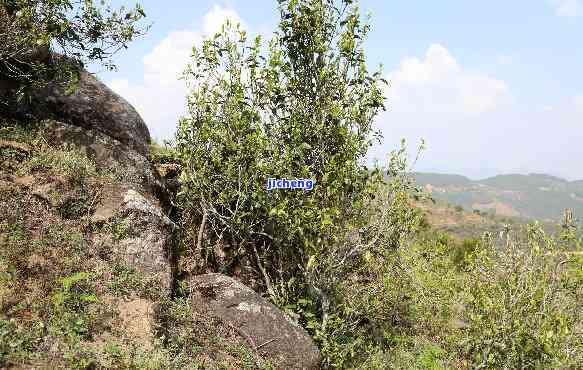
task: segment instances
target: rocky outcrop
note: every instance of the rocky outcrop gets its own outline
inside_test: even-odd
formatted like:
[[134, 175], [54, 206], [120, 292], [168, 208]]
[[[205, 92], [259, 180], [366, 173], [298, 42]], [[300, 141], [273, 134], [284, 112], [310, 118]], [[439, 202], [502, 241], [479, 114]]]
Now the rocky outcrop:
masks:
[[147, 155], [150, 136], [147, 126], [137, 112], [131, 105], [88, 72], [82, 70], [77, 87], [72, 94], [67, 94], [63, 86], [51, 83], [41, 90], [34, 93], [35, 98], [38, 102], [38, 108], [31, 111], [37, 118], [50, 117], [63, 122], [87, 129], [96, 130], [128, 146], [142, 155]]
[[[8, 107], [2, 105], [0, 113], [17, 117], [38, 120], [51, 119], [76, 126], [84, 129], [98, 131], [116, 140], [142, 155], [147, 155], [151, 138], [147, 126], [134, 107], [87, 71], [83, 70], [73, 92], [67, 91], [68, 85], [61, 83], [50, 82], [30, 92], [33, 104], [21, 104]], [[5, 78], [0, 72], [0, 98], [12, 97], [19, 87], [19, 82]]]
[[[61, 145], [72, 145], [76, 148], [85, 151], [86, 156], [96, 162], [96, 167], [104, 174], [111, 177], [111, 181], [96, 185], [97, 192], [89, 220], [95, 226], [116, 224], [118, 228], [116, 236], [109, 231], [93, 233], [91, 238], [95, 249], [109, 255], [108, 258], [121, 260], [144, 274], [149, 278], [159, 282], [163, 291], [170, 293], [173, 279], [172, 264], [172, 250], [174, 223], [165, 215], [164, 204], [164, 188], [156, 171], [145, 156], [127, 148], [123, 143], [96, 130], [86, 129], [51, 120], [41, 122], [42, 130], [49, 141]], [[41, 197], [48, 192], [54, 183], [50, 183], [33, 190]]]
[[221, 274], [206, 274], [193, 277], [191, 281], [192, 305], [196, 313], [216, 316], [235, 328], [249, 343], [252, 347], [279, 369], [319, 369], [320, 355], [319, 351], [310, 337], [304, 330], [276, 307], [261, 297], [251, 289], [232, 278]]
[[[140, 186], [142, 190], [163, 197], [161, 190], [163, 186], [155, 168], [150, 163], [146, 155], [130, 149], [121, 141], [99, 129], [89, 129], [55, 120], [43, 120], [40, 127], [49, 141], [56, 143], [70, 143], [84, 150], [89, 157], [94, 160], [98, 168], [109, 171], [117, 178], [123, 182]], [[143, 136], [142, 141], [147, 140]]]

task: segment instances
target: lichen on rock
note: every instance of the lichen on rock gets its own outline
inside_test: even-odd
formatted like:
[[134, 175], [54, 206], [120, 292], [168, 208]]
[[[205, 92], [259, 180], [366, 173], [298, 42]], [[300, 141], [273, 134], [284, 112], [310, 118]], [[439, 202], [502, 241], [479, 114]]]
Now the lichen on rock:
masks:
[[283, 312], [249, 288], [233, 278], [221, 274], [215, 273], [195, 276], [190, 280], [192, 307], [199, 314], [215, 316], [235, 328], [249, 343], [257, 351], [278, 368], [285, 369], [318, 369], [320, 365], [320, 352], [307, 332], [298, 325], [289, 320]]

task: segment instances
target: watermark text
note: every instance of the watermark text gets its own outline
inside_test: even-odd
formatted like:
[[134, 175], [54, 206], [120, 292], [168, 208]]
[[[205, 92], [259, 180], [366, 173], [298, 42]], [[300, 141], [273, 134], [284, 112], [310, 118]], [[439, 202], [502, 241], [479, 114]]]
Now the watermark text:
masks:
[[313, 189], [315, 182], [313, 179], [289, 179], [285, 178], [281, 179], [269, 178], [267, 181], [267, 190], [280, 189], [300, 189], [309, 190]]

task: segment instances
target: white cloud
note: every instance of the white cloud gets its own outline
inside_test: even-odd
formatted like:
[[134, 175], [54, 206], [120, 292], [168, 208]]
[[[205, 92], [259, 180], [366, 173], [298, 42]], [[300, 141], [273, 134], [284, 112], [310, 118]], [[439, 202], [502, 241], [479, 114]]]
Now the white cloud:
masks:
[[579, 95], [575, 97], [574, 100], [576, 110], [583, 113], [583, 95]]
[[546, 105], [541, 108], [541, 110], [544, 112], [552, 112], [554, 109], [555, 108], [551, 105]]
[[210, 35], [214, 34], [219, 31], [224, 22], [228, 19], [232, 22], [239, 23], [245, 28], [245, 25], [235, 10], [228, 8], [222, 7], [215, 4], [212, 9], [208, 12], [207, 12], [203, 18], [203, 31], [206, 35]]
[[497, 59], [497, 63], [502, 66], [507, 66], [512, 64], [515, 62], [515, 58], [514, 56], [506, 55], [499, 55]]
[[199, 32], [186, 30], [170, 32], [152, 51], [143, 58], [144, 68], [145, 72], [144, 77], [144, 83], [153, 85], [157, 84], [165, 86], [174, 84], [186, 65], [192, 52], [193, 45], [201, 44], [202, 36]]
[[387, 92], [391, 111], [404, 112], [444, 113], [451, 114], [474, 115], [493, 110], [510, 101], [510, 95], [506, 83], [482, 73], [469, 71], [463, 68], [459, 64], [446, 48], [438, 44], [434, 44], [429, 47], [424, 58], [408, 57], [403, 59], [399, 68], [389, 74], [390, 87]]
[[[409, 154], [413, 159], [420, 137], [426, 139], [427, 147], [414, 170], [423, 171], [461, 173], [477, 179], [497, 174], [518, 172], [523, 173], [533, 172], [548, 173], [571, 179], [583, 179], [583, 171], [575, 159], [583, 156], [583, 147], [571, 144], [583, 140], [580, 121], [583, 116], [583, 94], [566, 98], [547, 97], [547, 102], [539, 105], [527, 100], [510, 97], [506, 83], [482, 72], [469, 72], [467, 66], [461, 64], [443, 47], [434, 44], [423, 58], [405, 58], [399, 67], [391, 73], [393, 84], [388, 111], [381, 114], [376, 121], [376, 127], [382, 131], [385, 139], [382, 145], [372, 147], [368, 158], [385, 158], [386, 153], [398, 146], [401, 138], [405, 138], [410, 146]], [[460, 104], [472, 100], [476, 104]], [[510, 98], [512, 104], [506, 104]]]
[[569, 17], [575, 17], [583, 15], [583, 0], [551, 0], [552, 5], [554, 6], [556, 15], [560, 16]]
[[134, 105], [149, 127], [153, 136], [157, 138], [170, 138], [175, 130], [178, 118], [186, 113], [186, 102], [187, 88], [184, 81], [178, 79], [190, 60], [193, 46], [202, 44], [203, 38], [219, 31], [223, 23], [228, 19], [235, 23], [240, 23], [245, 26], [236, 12], [232, 9], [215, 5], [202, 17], [199, 29], [187, 30], [178, 30], [171, 32], [143, 58], [144, 74], [142, 83], [132, 83], [126, 79], [116, 79], [109, 81], [107, 85]]

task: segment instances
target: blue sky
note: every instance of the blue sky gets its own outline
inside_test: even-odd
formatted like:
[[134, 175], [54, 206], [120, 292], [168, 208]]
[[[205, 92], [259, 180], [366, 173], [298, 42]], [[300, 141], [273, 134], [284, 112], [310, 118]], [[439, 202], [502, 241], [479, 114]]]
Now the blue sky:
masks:
[[[360, 9], [372, 12], [372, 29], [366, 45], [370, 66], [383, 63], [385, 73], [392, 83], [387, 92], [389, 110], [379, 116], [376, 123], [386, 137], [383, 144], [372, 149], [370, 157], [382, 158], [404, 138], [414, 147], [424, 137], [428, 146], [416, 166], [415, 170], [458, 173], [477, 178], [512, 172], [524, 173], [541, 172], [573, 179], [583, 178], [583, 41], [583, 0], [525, 0], [477, 2], [445, 0], [439, 1], [384, 1], [362, 0]], [[184, 113], [185, 86], [175, 78], [188, 60], [189, 50], [206, 35], [215, 32], [226, 17], [238, 20], [252, 33], [269, 34], [277, 25], [276, 1], [192, 1], [180, 0], [160, 1], [141, 1], [153, 25], [148, 35], [134, 42], [128, 50], [116, 57], [119, 70], [115, 73], [104, 73], [94, 69], [107, 84], [133, 104], [143, 116], [154, 137], [171, 138], [178, 117]], [[128, 1], [117, 1], [113, 4], [132, 4]]]

